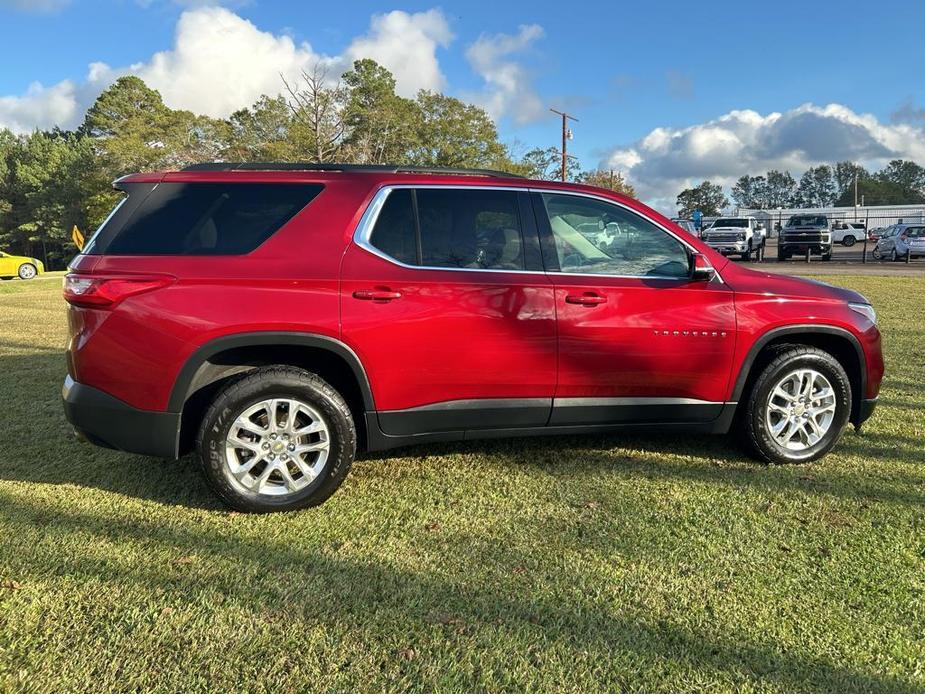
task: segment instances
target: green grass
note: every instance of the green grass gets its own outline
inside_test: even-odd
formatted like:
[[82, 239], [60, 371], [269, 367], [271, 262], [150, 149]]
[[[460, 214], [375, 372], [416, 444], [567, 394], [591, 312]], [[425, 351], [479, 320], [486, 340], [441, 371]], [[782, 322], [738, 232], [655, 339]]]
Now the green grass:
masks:
[[925, 320], [921, 317], [925, 279], [844, 277], [834, 280], [865, 292], [880, 312], [888, 366], [879, 409], [860, 436], [850, 431], [827, 459], [807, 466], [767, 467], [750, 462], [722, 437], [644, 436], [575, 437], [421, 447], [358, 461], [343, 488], [319, 509], [287, 515], [249, 516], [230, 512], [213, 501], [191, 459], [168, 463], [80, 445], [70, 438], [59, 404], [66, 326], [58, 281], [0, 284], [0, 636], [0, 691], [200, 691], [556, 690], [925, 691]]

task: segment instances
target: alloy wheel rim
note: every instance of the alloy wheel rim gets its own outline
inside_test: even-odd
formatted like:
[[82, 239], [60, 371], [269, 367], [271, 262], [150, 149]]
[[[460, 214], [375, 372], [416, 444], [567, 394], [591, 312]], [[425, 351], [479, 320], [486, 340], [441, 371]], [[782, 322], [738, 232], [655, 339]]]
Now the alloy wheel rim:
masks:
[[330, 432], [326, 422], [317, 409], [302, 401], [290, 398], [273, 398], [259, 401], [245, 408], [232, 423], [225, 440], [225, 461], [233, 484], [244, 491], [266, 496], [281, 497], [297, 493], [304, 489], [321, 474], [328, 460], [330, 449]]
[[829, 380], [821, 373], [813, 369], [799, 369], [786, 374], [772, 389], [767, 402], [766, 423], [769, 431], [776, 443], [785, 449], [794, 452], [803, 452], [817, 445], [828, 433], [834, 421], [837, 405], [835, 392]]
[[30, 279], [35, 276], [36, 272], [35, 268], [29, 265], [23, 267], [20, 271], [21, 278], [26, 279]]

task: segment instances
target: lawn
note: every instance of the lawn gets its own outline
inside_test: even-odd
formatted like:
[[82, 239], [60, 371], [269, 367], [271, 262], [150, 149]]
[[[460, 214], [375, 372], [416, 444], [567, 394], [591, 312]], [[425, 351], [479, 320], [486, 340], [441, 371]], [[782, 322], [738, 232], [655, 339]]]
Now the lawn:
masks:
[[165, 462], [93, 448], [71, 439], [59, 403], [66, 326], [59, 280], [0, 283], [0, 631], [0, 691], [209, 691], [556, 690], [925, 691], [925, 321], [922, 316], [925, 278], [828, 278], [866, 293], [880, 313], [888, 364], [880, 407], [861, 435], [849, 432], [826, 460], [806, 466], [768, 467], [749, 461], [724, 437], [622, 435], [465, 443], [414, 448], [360, 460], [339, 492], [320, 508], [288, 515], [250, 516], [230, 512], [212, 499], [191, 459]]

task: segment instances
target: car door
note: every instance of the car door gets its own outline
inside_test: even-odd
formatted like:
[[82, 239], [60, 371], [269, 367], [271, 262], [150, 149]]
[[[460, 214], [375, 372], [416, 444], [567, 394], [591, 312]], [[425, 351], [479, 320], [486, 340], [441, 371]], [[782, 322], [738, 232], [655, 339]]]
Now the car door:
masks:
[[367, 371], [382, 431], [394, 436], [428, 432], [544, 426], [548, 418], [555, 387], [557, 347], [553, 285], [543, 271], [538, 237], [528, 194], [523, 190], [476, 187], [416, 187], [394, 186], [379, 191], [364, 216], [343, 260], [341, 295], [343, 340], [356, 351]]
[[[637, 422], [709, 421], [720, 415], [728, 386], [736, 334], [733, 292], [719, 277], [709, 282], [690, 280], [690, 249], [676, 236], [627, 207], [601, 198], [554, 192], [534, 193], [534, 203], [547, 270], [553, 281], [558, 322], [559, 371], [550, 425]], [[603, 247], [590, 241], [594, 227], [617, 229], [615, 242]]]
[[15, 275], [17, 271], [13, 266], [12, 259], [5, 253], [0, 253], [0, 276], [4, 276]]

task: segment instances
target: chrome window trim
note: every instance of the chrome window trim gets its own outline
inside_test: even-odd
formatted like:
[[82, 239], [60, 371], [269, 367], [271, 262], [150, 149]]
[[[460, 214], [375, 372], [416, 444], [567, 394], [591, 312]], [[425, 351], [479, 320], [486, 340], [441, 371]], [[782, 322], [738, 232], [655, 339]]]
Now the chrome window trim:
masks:
[[492, 186], [475, 186], [428, 184], [419, 185], [403, 184], [388, 184], [378, 190], [361, 218], [353, 235], [353, 242], [362, 249], [392, 264], [406, 269], [415, 270], [515, 274], [538, 275], [546, 276], [546, 271], [485, 268], [464, 268], [417, 265], [409, 265], [390, 256], [374, 246], [369, 241], [379, 215], [391, 191], [402, 189], [426, 189], [495, 190], [515, 192], [529, 192], [526, 187]]
[[[352, 238], [354, 244], [366, 251], [398, 267], [413, 270], [489, 273], [540, 275], [551, 278], [558, 276], [573, 277], [601, 277], [619, 279], [633, 279], [666, 280], [688, 282], [691, 278], [684, 277], [653, 275], [625, 275], [590, 273], [571, 273], [558, 271], [516, 270], [485, 268], [461, 268], [434, 266], [410, 265], [393, 258], [371, 244], [369, 240], [387, 198], [392, 190], [410, 189], [496, 190], [501, 191], [554, 194], [583, 197], [607, 204], [614, 205], [640, 217], [679, 242], [692, 253], [701, 252], [672, 231], [629, 206], [614, 200], [580, 191], [573, 191], [558, 189], [534, 188], [527, 186], [470, 185], [446, 184], [387, 184], [377, 190], [358, 223]], [[715, 276], [721, 284], [725, 282], [718, 270], [714, 267]]]

